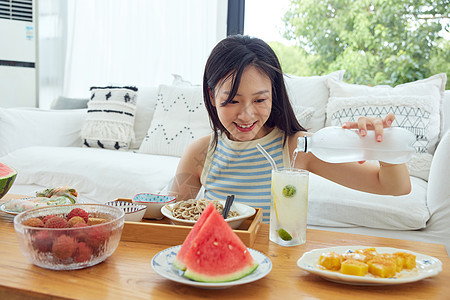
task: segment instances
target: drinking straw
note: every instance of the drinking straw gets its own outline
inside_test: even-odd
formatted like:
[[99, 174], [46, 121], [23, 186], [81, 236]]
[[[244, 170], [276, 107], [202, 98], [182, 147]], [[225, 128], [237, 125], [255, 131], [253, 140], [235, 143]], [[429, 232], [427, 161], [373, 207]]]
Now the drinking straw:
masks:
[[273, 159], [259, 143], [258, 143], [256, 147], [258, 148], [258, 149], [265, 157], [270, 163], [272, 167], [273, 170], [277, 171], [277, 167], [275, 161]]

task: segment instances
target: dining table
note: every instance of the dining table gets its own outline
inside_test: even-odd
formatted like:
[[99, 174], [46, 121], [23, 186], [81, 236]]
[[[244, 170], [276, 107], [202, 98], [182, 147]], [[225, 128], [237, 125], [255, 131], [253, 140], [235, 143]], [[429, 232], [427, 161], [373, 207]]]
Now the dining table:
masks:
[[[152, 258], [173, 245], [144, 242], [121, 241], [113, 254], [104, 261], [94, 266], [78, 270], [62, 271], [46, 269], [35, 265], [28, 261], [21, 251], [14, 228], [14, 216], [0, 211], [0, 299], [210, 299], [386, 299], [450, 299], [450, 260], [444, 245], [401, 239], [397, 239], [312, 229], [307, 229], [306, 243], [297, 246], [285, 247], [269, 241], [269, 224], [262, 224], [254, 243], [250, 248], [259, 252], [271, 260], [272, 267], [269, 273], [257, 280], [239, 285], [231, 285], [221, 288], [207, 288], [185, 284], [168, 279], [155, 272], [151, 264]], [[348, 283], [334, 282], [298, 267], [297, 262], [302, 255], [313, 250], [337, 246], [390, 247], [423, 254], [438, 259], [442, 264], [442, 271], [433, 277], [407, 283], [370, 286]], [[4, 202], [14, 195], [6, 195], [0, 201]]]

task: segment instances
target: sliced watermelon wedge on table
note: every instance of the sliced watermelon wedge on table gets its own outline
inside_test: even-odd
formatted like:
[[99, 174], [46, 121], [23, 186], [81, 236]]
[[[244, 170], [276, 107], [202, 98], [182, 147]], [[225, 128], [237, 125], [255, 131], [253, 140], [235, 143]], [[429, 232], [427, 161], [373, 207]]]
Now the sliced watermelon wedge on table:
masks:
[[197, 221], [194, 225], [192, 229], [189, 233], [184, 242], [182, 246], [177, 254], [176, 258], [173, 264], [177, 268], [183, 271], [187, 268], [186, 267], [184, 263], [184, 259], [186, 254], [191, 247], [193, 239], [197, 236], [197, 234], [206, 220], [214, 210], [216, 210], [214, 205], [210, 203], [205, 209]]
[[215, 208], [211, 202], [205, 210], [197, 222], [198, 226], [193, 228], [186, 239], [177, 255], [175, 266], [181, 269], [185, 269], [184, 276], [197, 281], [208, 282], [225, 282], [239, 279], [251, 273], [258, 267], [258, 263], [254, 260], [246, 246], [233, 231], [229, 225]]
[[10, 167], [4, 164], [0, 163], [0, 198], [7, 194], [7, 193], [13, 184], [15, 179], [17, 175], [17, 171]]

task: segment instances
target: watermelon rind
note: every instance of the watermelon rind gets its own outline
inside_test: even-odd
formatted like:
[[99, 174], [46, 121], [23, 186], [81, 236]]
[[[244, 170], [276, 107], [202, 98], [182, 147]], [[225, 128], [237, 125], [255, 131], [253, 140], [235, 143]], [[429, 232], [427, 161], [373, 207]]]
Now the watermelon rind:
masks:
[[4, 164], [0, 163], [0, 198], [1, 198], [8, 193], [8, 192], [12, 186], [15, 180], [17, 175], [17, 171], [14, 169]]
[[213, 210], [215, 210], [215, 206], [211, 203], [209, 203], [202, 213], [197, 221], [189, 233], [182, 245], [173, 263], [173, 266], [178, 269], [183, 271], [187, 269], [184, 263], [184, 258], [186, 254], [191, 246], [193, 240], [202, 226], [210, 215]]
[[184, 272], [184, 276], [193, 280], [201, 282], [217, 283], [234, 281], [244, 277], [252, 273], [256, 270], [259, 265], [256, 261], [253, 264], [239, 271], [219, 276], [209, 276], [198, 273], [189, 269], [188, 269]]
[[193, 240], [189, 249], [184, 258], [184, 263], [186, 266], [185, 277], [198, 281], [212, 283], [227, 282], [237, 280], [252, 273], [259, 265], [252, 256], [245, 245], [222, 217], [217, 210], [213, 210], [202, 226]]

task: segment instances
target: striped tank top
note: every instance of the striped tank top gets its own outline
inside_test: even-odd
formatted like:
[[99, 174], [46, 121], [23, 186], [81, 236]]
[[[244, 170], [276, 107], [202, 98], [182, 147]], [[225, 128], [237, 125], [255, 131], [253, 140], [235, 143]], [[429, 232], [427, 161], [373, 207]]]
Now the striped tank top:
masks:
[[284, 132], [277, 128], [275, 128], [268, 134], [260, 139], [243, 142], [233, 141], [227, 138], [225, 134], [219, 137], [217, 146], [215, 151], [209, 147], [201, 177], [201, 182], [205, 190], [204, 197], [209, 200], [225, 200], [228, 195], [235, 195], [235, 201], [255, 207], [259, 207], [263, 209], [263, 222], [268, 223], [270, 215], [271, 173], [271, 165], [256, 147], [258, 143], [262, 145], [267, 152], [274, 158], [278, 168], [285, 167], [289, 167], [290, 160], [288, 143], [283, 147]]

